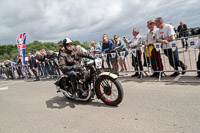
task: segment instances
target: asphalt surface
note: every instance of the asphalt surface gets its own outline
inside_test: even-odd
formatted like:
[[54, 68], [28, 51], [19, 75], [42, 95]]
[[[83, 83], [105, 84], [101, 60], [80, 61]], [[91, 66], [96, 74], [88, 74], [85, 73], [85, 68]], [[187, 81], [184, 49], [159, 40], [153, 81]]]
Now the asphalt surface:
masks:
[[66, 99], [61, 93], [57, 93], [54, 85], [54, 81], [24, 82], [25, 81], [0, 81], [0, 133], [80, 133], [156, 133], [200, 133], [200, 82], [158, 82], [135, 79], [128, 77], [125, 78], [119, 78], [124, 90], [124, 98], [121, 104], [116, 107], [107, 106], [100, 100], [94, 99], [89, 102], [80, 102]]

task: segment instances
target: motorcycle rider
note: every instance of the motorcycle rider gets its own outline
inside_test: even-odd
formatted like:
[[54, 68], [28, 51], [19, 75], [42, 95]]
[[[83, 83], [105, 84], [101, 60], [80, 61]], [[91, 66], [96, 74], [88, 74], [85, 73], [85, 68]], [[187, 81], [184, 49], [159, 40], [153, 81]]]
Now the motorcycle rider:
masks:
[[80, 66], [79, 61], [80, 57], [84, 57], [92, 59], [95, 59], [87, 53], [84, 53], [80, 51], [75, 51], [73, 50], [72, 41], [68, 38], [67, 38], [63, 40], [63, 45], [65, 49], [60, 55], [59, 62], [59, 67], [63, 73], [67, 75], [70, 79], [70, 80], [72, 87], [72, 91], [73, 99], [79, 100], [78, 99], [78, 94], [76, 90], [77, 90], [77, 78], [78, 76], [76, 70], [80, 70]]

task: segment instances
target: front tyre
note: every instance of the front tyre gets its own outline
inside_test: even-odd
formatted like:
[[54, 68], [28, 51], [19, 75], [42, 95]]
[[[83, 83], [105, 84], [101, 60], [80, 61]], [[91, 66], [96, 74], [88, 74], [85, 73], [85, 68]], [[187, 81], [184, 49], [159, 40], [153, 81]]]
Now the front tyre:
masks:
[[105, 104], [112, 106], [117, 106], [120, 102], [121, 104], [121, 102], [123, 98], [123, 91], [122, 87], [120, 83], [117, 79], [114, 79], [109, 76], [102, 76], [97, 80], [96, 84], [95, 89], [97, 97], [101, 99]]

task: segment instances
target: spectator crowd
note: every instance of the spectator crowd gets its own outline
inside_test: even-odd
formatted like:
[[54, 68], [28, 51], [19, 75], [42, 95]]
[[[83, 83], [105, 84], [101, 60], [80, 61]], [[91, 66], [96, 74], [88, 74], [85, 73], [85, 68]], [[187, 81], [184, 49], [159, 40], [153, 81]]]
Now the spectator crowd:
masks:
[[[153, 20], [148, 20], [147, 25], [148, 29], [145, 40], [143, 40], [139, 28], [132, 28], [132, 38], [128, 39], [124, 35], [121, 39], [117, 34], [109, 38], [107, 34], [103, 34], [102, 41], [103, 41], [102, 46], [97, 45], [96, 41], [91, 41], [91, 49], [87, 50], [78, 45], [72, 49], [76, 50], [89, 53], [90, 53], [97, 57], [101, 57], [103, 59], [103, 63], [102, 67], [104, 71], [106, 67], [114, 73], [119, 75], [119, 72], [124, 72], [128, 75], [128, 68], [126, 62], [127, 56], [131, 53], [131, 63], [135, 71], [135, 73], [130, 77], [140, 77], [143, 73], [143, 66], [147, 66], [147, 63], [151, 62], [151, 67], [153, 71], [152, 77], [159, 77], [159, 73], [163, 71], [163, 65], [161, 55], [159, 50], [157, 50], [154, 44], [156, 43], [160, 43], [165, 55], [168, 58], [170, 66], [174, 69], [174, 73], [169, 76], [174, 77], [181, 73], [177, 70], [181, 67], [183, 76], [187, 71], [187, 66], [179, 58], [178, 49], [176, 45], [174, 51], [169, 43], [177, 38], [181, 38], [182, 46], [187, 52], [189, 46], [187, 41], [188, 31], [187, 25], [183, 21], [179, 21], [181, 22], [176, 31], [172, 24], [166, 24], [161, 16]], [[17, 56], [17, 63], [6, 59], [0, 66], [0, 79], [6, 79], [25, 78], [25, 76], [29, 78], [35, 76], [35, 81], [39, 81], [42, 77], [51, 78], [55, 78], [62, 74], [58, 67], [59, 63], [59, 57], [61, 53], [65, 51], [65, 50], [62, 44], [58, 44], [58, 48], [59, 50], [58, 54], [51, 50], [47, 52], [45, 49], [40, 50], [35, 53], [27, 53], [28, 60], [27, 60], [25, 65], [23, 66], [20, 58]], [[143, 50], [144, 48], [144, 53], [148, 60], [143, 64], [142, 60], [143, 56]], [[200, 55], [198, 55], [197, 70], [200, 70]], [[200, 72], [197, 72], [197, 78], [200, 78]]]

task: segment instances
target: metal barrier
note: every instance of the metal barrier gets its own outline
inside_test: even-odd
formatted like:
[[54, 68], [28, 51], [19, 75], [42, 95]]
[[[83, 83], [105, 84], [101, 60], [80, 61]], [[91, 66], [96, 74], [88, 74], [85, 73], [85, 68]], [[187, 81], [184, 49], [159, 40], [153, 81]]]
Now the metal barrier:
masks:
[[[0, 66], [0, 79], [14, 79], [18, 78], [15, 76], [18, 75], [18, 77], [25, 79], [23, 80], [28, 80], [28, 78], [35, 78], [36, 75], [35, 75], [33, 70], [30, 69], [28, 64], [27, 64], [23, 66], [21, 65], [16, 65], [10, 68], [8, 66], [6, 67]], [[41, 79], [58, 77], [61, 73], [59, 69], [58, 68], [58, 62], [52, 61], [51, 60], [48, 62], [42, 62], [42, 63], [37, 65], [37, 74], [39, 77]]]
[[[146, 50], [143, 46], [140, 51], [136, 51], [136, 49], [129, 50], [129, 54], [126, 58], [126, 63], [128, 67], [128, 72], [132, 72], [139, 73], [141, 74], [139, 76], [141, 80], [143, 76], [143, 72], [148, 76], [147, 72], [148, 73], [156, 72], [159, 73], [159, 81], [163, 75], [163, 73], [166, 77], [166, 72], [178, 72], [178, 73], [182, 72], [183, 74], [186, 72], [200, 72], [200, 71], [197, 67], [198, 56], [200, 52], [199, 48], [196, 47], [198, 43], [198, 41], [200, 46], [199, 35], [195, 35], [197, 36], [192, 36], [181, 38], [179, 38], [171, 42], [168, 43], [171, 47], [171, 49], [162, 49], [162, 45], [161, 43], [157, 43], [153, 44], [154, 48], [154, 54], [148, 49]], [[187, 38], [188, 48], [187, 52], [184, 47], [183, 49], [182, 47], [181, 40]], [[109, 58], [104, 58], [104, 56], [111, 55], [111, 58], [113, 53], [109, 53], [107, 54], [103, 54], [104, 64], [108, 69], [108, 65], [104, 62]], [[156, 66], [157, 70], [153, 70], [152, 66]], [[137, 67], [141, 65], [141, 61], [142, 62], [142, 67]], [[154, 56], [154, 60], [152, 60], [151, 57]], [[109, 69], [107, 70], [112, 70], [112, 67]], [[120, 56], [119, 52], [117, 56]], [[187, 71], [186, 69], [185, 71], [186, 67], [187, 65]], [[97, 57], [100, 55], [96, 55]], [[155, 61], [156, 58], [157, 61]]]

